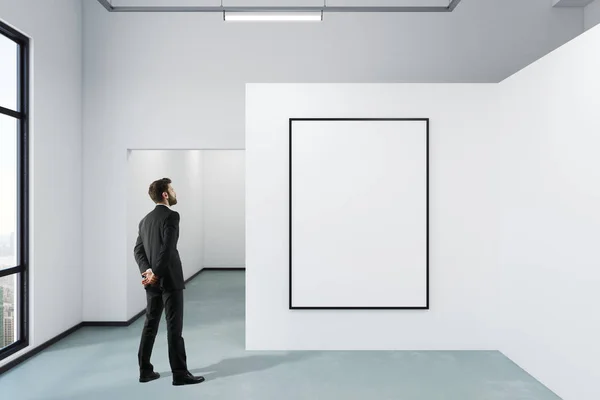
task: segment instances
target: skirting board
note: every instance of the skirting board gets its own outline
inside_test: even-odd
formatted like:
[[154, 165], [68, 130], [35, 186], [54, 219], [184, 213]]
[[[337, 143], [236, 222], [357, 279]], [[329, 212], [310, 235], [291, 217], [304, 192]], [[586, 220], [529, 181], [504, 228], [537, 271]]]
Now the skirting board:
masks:
[[[101, 327], [123, 327], [131, 325], [135, 320], [144, 315], [146, 309], [144, 309], [127, 321], [84, 321], [72, 327], [31, 350], [19, 357], [11, 361], [0, 367], [0, 375], [8, 371], [36, 355], [61, 340], [83, 327], [90, 326]], [[233, 271], [241, 271], [245, 270], [245, 267], [236, 267], [218, 268], [209, 267], [201, 269], [190, 277], [185, 282], [187, 283], [199, 275], [202, 271], [220, 271], [224, 270]]]

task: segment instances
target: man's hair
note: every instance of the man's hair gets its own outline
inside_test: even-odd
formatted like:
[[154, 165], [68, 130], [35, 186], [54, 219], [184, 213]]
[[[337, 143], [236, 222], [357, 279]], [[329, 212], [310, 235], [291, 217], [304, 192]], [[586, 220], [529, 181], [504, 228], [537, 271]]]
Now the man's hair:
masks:
[[168, 186], [172, 181], [168, 178], [162, 178], [151, 183], [149, 187], [148, 193], [151, 199], [156, 203], [163, 202], [162, 195], [163, 192], [168, 192]]

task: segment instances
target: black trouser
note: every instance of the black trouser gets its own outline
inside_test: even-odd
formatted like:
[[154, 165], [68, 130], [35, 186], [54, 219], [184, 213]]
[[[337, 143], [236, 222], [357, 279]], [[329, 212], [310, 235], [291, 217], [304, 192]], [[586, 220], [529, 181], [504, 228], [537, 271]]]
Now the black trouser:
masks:
[[141, 373], [153, 372], [153, 366], [150, 362], [153, 347], [157, 333], [163, 309], [164, 307], [166, 317], [169, 360], [172, 372], [174, 376], [187, 374], [187, 365], [184, 341], [182, 336], [183, 318], [183, 290], [169, 291], [161, 291], [150, 289], [146, 290], [147, 302], [146, 317], [144, 326], [141, 337], [138, 355], [139, 365]]

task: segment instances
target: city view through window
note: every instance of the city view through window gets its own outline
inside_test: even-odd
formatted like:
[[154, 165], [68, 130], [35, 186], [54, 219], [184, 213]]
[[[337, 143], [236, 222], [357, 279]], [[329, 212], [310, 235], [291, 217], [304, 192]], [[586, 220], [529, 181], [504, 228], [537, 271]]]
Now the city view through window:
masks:
[[[0, 277], [0, 315], [1, 319], [0, 330], [0, 348], [5, 347], [15, 342], [17, 337], [16, 311], [17, 299], [16, 289], [17, 285], [17, 276], [16, 274]], [[10, 234], [0, 234], [0, 270], [14, 266], [15, 254], [15, 236], [13, 232]]]

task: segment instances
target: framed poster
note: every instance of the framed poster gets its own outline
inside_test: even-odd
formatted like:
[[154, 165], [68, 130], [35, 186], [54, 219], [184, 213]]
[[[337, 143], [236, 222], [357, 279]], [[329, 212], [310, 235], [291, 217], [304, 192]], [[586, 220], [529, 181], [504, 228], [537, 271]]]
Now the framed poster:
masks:
[[429, 118], [290, 118], [289, 126], [289, 309], [429, 309]]

